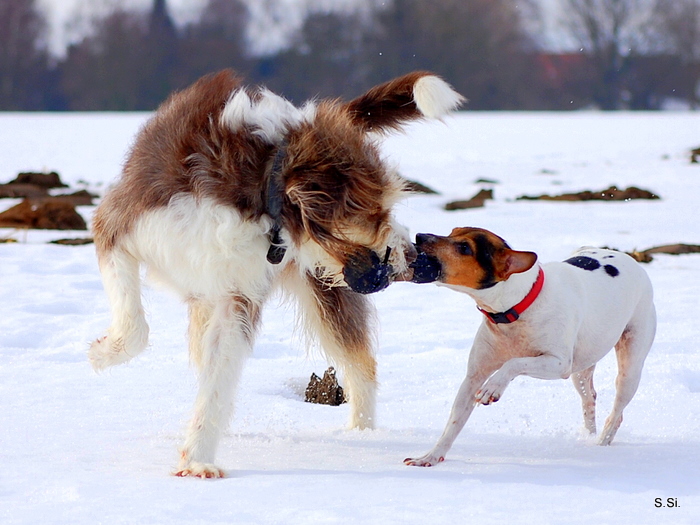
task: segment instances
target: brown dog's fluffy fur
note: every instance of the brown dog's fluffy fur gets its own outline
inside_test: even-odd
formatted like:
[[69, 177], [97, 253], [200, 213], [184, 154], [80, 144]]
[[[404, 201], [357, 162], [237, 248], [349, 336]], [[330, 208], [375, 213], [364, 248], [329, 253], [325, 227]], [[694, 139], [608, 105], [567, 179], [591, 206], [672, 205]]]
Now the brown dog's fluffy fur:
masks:
[[[106, 194], [94, 217], [94, 234], [100, 267], [112, 310], [112, 323], [106, 335], [93, 343], [88, 356], [97, 371], [129, 360], [147, 346], [148, 330], [140, 300], [139, 265], [146, 265], [150, 274], [176, 290], [188, 302], [190, 317], [190, 352], [200, 378], [200, 388], [177, 474], [219, 478], [224, 472], [213, 464], [219, 437], [230, 419], [234, 389], [245, 357], [252, 347], [264, 301], [278, 285], [298, 300], [305, 324], [344, 375], [351, 408], [351, 426], [363, 428], [373, 426], [377, 369], [372, 350], [371, 306], [343, 272], [351, 261], [360, 272], [372, 272], [378, 257], [386, 255], [387, 278], [404, 271], [415, 252], [404, 230], [394, 223], [390, 209], [403, 193], [403, 182], [383, 162], [371, 132], [385, 132], [417, 118], [441, 116], [458, 105], [462, 98], [438, 77], [420, 71], [383, 84], [347, 104], [333, 99], [297, 108], [265, 89], [245, 89], [230, 70], [207, 76], [165, 102], [141, 130], [117, 184]], [[266, 257], [269, 247], [279, 242], [285, 251], [281, 262]]]

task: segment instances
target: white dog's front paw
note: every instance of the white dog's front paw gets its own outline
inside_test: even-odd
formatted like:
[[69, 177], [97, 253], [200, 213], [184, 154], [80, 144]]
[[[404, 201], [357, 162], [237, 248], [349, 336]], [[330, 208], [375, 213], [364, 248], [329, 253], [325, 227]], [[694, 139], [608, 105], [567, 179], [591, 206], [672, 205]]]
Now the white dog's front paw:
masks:
[[439, 463], [444, 461], [444, 456], [439, 456], [432, 453], [429, 453], [419, 458], [407, 458], [404, 460], [404, 464], [411, 466], [429, 467], [437, 465]]
[[204, 479], [208, 479], [225, 478], [225, 471], [212, 464], [195, 462], [190, 462], [190, 463], [174, 472], [173, 475], [180, 477], [198, 477]]
[[476, 402], [485, 405], [497, 402], [503, 394], [509, 382], [508, 378], [505, 377], [497, 372], [488, 380], [486, 382], [476, 394], [475, 398]]

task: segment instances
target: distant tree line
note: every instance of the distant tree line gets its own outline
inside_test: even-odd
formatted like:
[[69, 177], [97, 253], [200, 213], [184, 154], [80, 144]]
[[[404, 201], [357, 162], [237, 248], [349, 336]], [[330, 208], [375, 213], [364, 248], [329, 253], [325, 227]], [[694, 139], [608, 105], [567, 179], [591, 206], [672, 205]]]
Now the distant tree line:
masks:
[[699, 105], [700, 61], [700, 0], [562, 0], [568, 32], [580, 50], [574, 53], [555, 53], [544, 50], [538, 32], [536, 5], [530, 0], [377, 0], [372, 8], [341, 12], [310, 12], [287, 47], [270, 55], [253, 54], [245, 36], [251, 18], [244, 0], [209, 0], [197, 20], [176, 28], [165, 0], [154, 0], [149, 12], [116, 8], [91, 20], [89, 30], [58, 59], [48, 51], [46, 21], [35, 0], [0, 0], [0, 110], [152, 110], [173, 91], [182, 88], [206, 73], [229, 67], [237, 70], [251, 83], [262, 83], [296, 102], [317, 96], [352, 97], [377, 83], [418, 68], [437, 72], [469, 99], [468, 108], [476, 110], [517, 109], [533, 110], [596, 107], [603, 109], [658, 109], [667, 98], [678, 99], [695, 108]]

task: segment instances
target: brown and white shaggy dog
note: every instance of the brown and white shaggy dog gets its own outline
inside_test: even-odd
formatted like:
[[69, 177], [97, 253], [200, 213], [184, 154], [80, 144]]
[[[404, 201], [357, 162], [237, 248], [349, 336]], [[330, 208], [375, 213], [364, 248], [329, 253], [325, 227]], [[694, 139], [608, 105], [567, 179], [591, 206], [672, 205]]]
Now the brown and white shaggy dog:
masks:
[[298, 108], [264, 88], [245, 88], [231, 70], [204, 77], [185, 90], [171, 96], [140, 131], [118, 183], [106, 194], [95, 215], [93, 229], [101, 273], [112, 311], [111, 327], [89, 349], [90, 364], [98, 371], [130, 360], [148, 346], [148, 331], [140, 296], [140, 264], [147, 266], [148, 274], [178, 292], [189, 306], [189, 351], [199, 376], [199, 391], [176, 473], [180, 476], [221, 477], [225, 473], [214, 464], [218, 442], [232, 415], [234, 394], [244, 361], [251, 351], [264, 302], [278, 285], [298, 301], [306, 330], [317, 338], [326, 355], [343, 373], [351, 408], [350, 427], [372, 428], [375, 414], [376, 364], [373, 353], [372, 309], [365, 295], [386, 287], [416, 256], [405, 230], [393, 222], [391, 208], [404, 192], [401, 180], [382, 160], [373, 136], [423, 117], [438, 118], [458, 106], [463, 99], [441, 79], [426, 72], [415, 72], [378, 86], [349, 103], [329, 99]]

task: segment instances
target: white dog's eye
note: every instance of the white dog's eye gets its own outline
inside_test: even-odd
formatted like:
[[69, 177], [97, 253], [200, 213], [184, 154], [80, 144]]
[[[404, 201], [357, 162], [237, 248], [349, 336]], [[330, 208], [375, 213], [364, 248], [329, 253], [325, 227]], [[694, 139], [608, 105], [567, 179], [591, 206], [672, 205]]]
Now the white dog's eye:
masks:
[[457, 251], [462, 255], [469, 256], [473, 255], [473, 252], [470, 245], [465, 242], [461, 242], [463, 243], [459, 243], [455, 246], [457, 247]]

